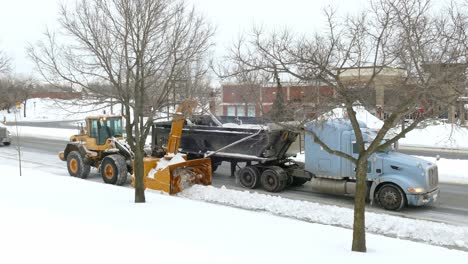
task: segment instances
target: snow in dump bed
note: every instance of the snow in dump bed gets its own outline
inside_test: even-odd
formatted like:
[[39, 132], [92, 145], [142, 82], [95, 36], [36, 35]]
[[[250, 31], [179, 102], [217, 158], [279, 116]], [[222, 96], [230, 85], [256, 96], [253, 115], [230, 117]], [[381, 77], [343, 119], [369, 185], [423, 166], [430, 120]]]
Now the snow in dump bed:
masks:
[[[326, 205], [310, 202], [293, 200], [276, 196], [261, 194], [255, 192], [231, 190], [224, 188], [226, 187], [217, 188], [210, 186], [195, 185], [190, 188], [183, 191], [179, 196], [197, 200], [205, 201], [242, 208], [259, 211], [265, 211], [277, 215], [290, 217], [314, 223], [324, 224], [350, 228], [353, 226], [353, 210], [351, 209], [334, 206]], [[436, 245], [454, 246], [468, 249], [468, 228], [464, 228], [446, 224], [420, 220], [410, 219], [390, 215], [366, 212], [366, 230], [370, 232], [400, 238], [417, 240]]]
[[221, 125], [223, 126], [221, 127], [232, 128], [237, 128], [250, 129], [254, 129], [258, 130], [261, 129], [265, 129], [269, 127], [257, 124], [243, 124], [229, 123], [225, 123]]
[[[371, 234], [367, 235], [368, 254], [351, 252], [352, 231], [349, 229], [305, 222], [287, 218], [212, 204], [199, 202], [149, 191], [145, 192], [147, 204], [133, 204], [134, 189], [92, 182], [71, 177], [54, 176], [37, 170], [24, 169], [24, 177], [16, 176], [17, 168], [0, 163], [1, 178], [0, 193], [0, 263], [16, 264], [43, 263], [202, 263], [296, 263], [355, 263], [364, 264], [425, 263], [464, 263], [468, 257], [468, 252], [455, 250]], [[392, 232], [396, 230], [415, 234], [419, 231], [427, 235], [432, 234], [434, 239], [439, 241], [447, 237], [447, 229], [432, 226], [423, 231], [424, 222], [387, 222], [387, 217], [376, 218], [370, 217], [370, 227], [381, 223]], [[284, 206], [282, 200], [271, 200], [266, 197], [250, 196], [218, 188], [220, 195], [215, 195], [213, 187], [192, 189], [193, 192], [226, 200], [236, 199], [238, 204], [250, 207], [258, 199], [262, 199], [271, 209]], [[287, 206], [291, 212], [309, 210], [311, 215], [331, 212], [335, 216], [328, 221], [343, 222], [350, 217], [338, 208], [306, 207], [301, 203], [292, 203]], [[458, 239], [461, 234], [457, 233], [450, 240]], [[399, 224], [393, 227], [391, 223]]]

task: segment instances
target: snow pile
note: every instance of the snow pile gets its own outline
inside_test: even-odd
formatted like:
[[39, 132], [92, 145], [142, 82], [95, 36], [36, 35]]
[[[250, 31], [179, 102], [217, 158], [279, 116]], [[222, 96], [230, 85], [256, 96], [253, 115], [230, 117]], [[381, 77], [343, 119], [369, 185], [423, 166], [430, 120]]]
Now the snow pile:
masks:
[[461, 149], [468, 150], [468, 128], [464, 127], [460, 127], [452, 124], [440, 124], [438, 125], [431, 125], [421, 129], [417, 128], [408, 133], [405, 138], [400, 139], [399, 142], [400, 145], [410, 147], [429, 147], [436, 148], [457, 149]]
[[[333, 225], [348, 228], [352, 228], [353, 224], [353, 210], [346, 208], [315, 203], [304, 201], [297, 201], [275, 196], [260, 194], [254, 192], [244, 191], [228, 190], [224, 186], [219, 189], [211, 186], [206, 186], [196, 185], [191, 188], [183, 191], [180, 196], [192, 199], [217, 203], [252, 210], [265, 211], [277, 215], [290, 217], [314, 223]], [[468, 230], [458, 227], [441, 223], [410, 219], [382, 214], [366, 212], [366, 227], [369, 232], [400, 238], [422, 241], [435, 245], [454, 246], [468, 248]]]
[[156, 168], [152, 168], [149, 172], [147, 176], [149, 177], [147, 178], [155, 179], [155, 176], [158, 171], [162, 170], [171, 165], [173, 165], [181, 163], [186, 161], [185, 156], [186, 158], [186, 154], [178, 153], [174, 155], [173, 153], [168, 153], [168, 157], [170, 157], [170, 159], [163, 158], [159, 159], [156, 165]]
[[[383, 121], [379, 119], [366, 110], [365, 107], [361, 106], [355, 106], [353, 108], [356, 113], [356, 116], [357, 120], [364, 122], [367, 126], [368, 127], [372, 129], [380, 129], [383, 125]], [[331, 111], [322, 115], [323, 118], [347, 118], [347, 116], [346, 109], [342, 108], [336, 108]]]
[[[146, 191], [146, 204], [133, 204], [134, 193], [132, 189], [92, 182], [74, 178], [53, 176], [36, 170], [26, 169], [24, 173], [31, 176], [14, 177], [17, 169], [0, 163], [2, 183], [0, 187], [0, 249], [0, 263], [125, 263], [145, 263], [150, 261], [177, 263], [308, 263], [312, 262], [374, 264], [419, 262], [426, 263], [439, 263], [448, 259], [455, 263], [463, 263], [468, 257], [468, 253], [429, 245], [370, 234], [367, 235], [368, 254], [351, 252], [352, 230], [336, 227], [309, 223], [286, 218], [184, 199]], [[341, 217], [348, 217], [347, 213], [329, 209], [337, 215], [332, 219], [339, 222]], [[303, 204], [292, 205], [291, 210], [302, 211]], [[251, 204], [255, 197], [244, 197], [243, 203]], [[273, 211], [275, 201], [267, 203]], [[445, 236], [445, 230], [440, 230], [440, 234]], [[375, 220], [387, 222], [387, 218]], [[229, 195], [228, 190], [219, 190]], [[419, 221], [410, 224], [422, 225]]]

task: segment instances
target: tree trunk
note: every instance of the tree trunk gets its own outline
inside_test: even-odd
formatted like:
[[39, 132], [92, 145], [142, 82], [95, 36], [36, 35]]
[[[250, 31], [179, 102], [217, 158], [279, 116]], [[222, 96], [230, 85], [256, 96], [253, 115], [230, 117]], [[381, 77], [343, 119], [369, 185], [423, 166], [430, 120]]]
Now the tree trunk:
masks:
[[143, 179], [144, 175], [143, 174], [143, 151], [140, 150], [140, 144], [136, 143], [135, 154], [134, 166], [135, 184], [135, 203], [145, 203], [145, 197]]
[[360, 160], [359, 158], [356, 170], [356, 174], [357, 182], [355, 199], [354, 208], [354, 215], [353, 234], [352, 251], [362, 252], [366, 252], [365, 224], [365, 203], [367, 190], [366, 186], [367, 166], [368, 164], [367, 159]]
[[26, 118], [26, 108], [27, 100], [26, 98], [23, 104], [24, 108], [24, 118]]

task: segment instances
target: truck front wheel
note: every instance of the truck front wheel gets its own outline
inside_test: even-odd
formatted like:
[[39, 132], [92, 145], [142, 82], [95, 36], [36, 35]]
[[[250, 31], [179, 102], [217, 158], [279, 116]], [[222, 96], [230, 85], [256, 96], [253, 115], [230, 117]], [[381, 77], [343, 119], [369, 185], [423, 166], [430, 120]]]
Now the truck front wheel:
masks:
[[387, 184], [383, 186], [382, 186], [378, 192], [377, 197], [378, 203], [379, 201], [380, 206], [387, 210], [398, 211], [402, 209], [406, 202], [405, 196], [404, 195], [402, 191], [396, 186], [392, 184]]

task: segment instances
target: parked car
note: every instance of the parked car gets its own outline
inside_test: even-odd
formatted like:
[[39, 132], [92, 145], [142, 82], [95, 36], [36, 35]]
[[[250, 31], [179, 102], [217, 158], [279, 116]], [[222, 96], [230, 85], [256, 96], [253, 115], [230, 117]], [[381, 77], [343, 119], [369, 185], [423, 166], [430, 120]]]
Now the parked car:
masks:
[[5, 145], [10, 145], [11, 143], [11, 134], [8, 130], [6, 126], [1, 123], [0, 124], [0, 143], [3, 143]]

